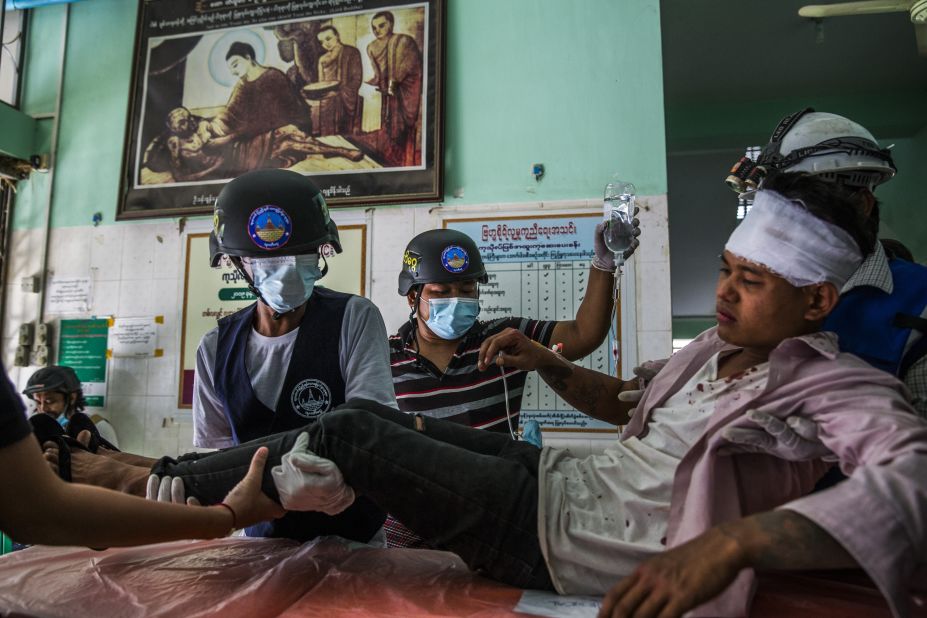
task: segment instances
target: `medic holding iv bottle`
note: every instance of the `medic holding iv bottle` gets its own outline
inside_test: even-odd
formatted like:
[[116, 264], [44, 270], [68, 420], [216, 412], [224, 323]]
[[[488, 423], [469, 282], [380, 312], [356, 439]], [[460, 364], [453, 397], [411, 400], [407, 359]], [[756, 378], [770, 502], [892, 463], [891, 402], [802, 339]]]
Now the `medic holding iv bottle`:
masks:
[[624, 261], [624, 253], [631, 248], [634, 238], [635, 186], [628, 182], [616, 180], [606, 185], [604, 193], [604, 218], [607, 223], [604, 235], [605, 244], [615, 255], [615, 261], [619, 271]]

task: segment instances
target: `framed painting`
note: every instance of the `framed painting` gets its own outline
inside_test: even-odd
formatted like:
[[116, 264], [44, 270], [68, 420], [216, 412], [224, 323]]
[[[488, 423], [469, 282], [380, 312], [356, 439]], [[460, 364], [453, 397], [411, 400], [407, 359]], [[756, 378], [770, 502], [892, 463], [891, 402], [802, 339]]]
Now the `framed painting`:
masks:
[[139, 12], [118, 219], [209, 214], [223, 184], [245, 172], [263, 168], [284, 168], [312, 177], [332, 207], [437, 201], [443, 198], [444, 0], [142, 0]]

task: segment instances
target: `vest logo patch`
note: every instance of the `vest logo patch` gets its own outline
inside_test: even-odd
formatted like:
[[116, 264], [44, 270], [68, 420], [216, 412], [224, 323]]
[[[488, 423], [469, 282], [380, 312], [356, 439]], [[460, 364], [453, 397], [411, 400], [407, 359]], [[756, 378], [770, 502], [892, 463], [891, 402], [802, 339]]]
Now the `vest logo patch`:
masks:
[[294, 388], [291, 394], [291, 404], [294, 411], [297, 415], [310, 420], [315, 420], [323, 413], [330, 410], [332, 399], [330, 389], [324, 382], [316, 379], [305, 379], [298, 383]]

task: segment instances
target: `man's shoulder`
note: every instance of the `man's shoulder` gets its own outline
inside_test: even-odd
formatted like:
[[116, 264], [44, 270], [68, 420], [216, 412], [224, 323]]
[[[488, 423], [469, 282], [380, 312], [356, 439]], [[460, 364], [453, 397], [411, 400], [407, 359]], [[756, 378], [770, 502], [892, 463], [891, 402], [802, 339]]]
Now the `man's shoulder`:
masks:
[[482, 337], [488, 337], [504, 330], [507, 328], [512, 328], [523, 331], [525, 325], [529, 321], [525, 318], [517, 317], [504, 317], [485, 321], [478, 322], [476, 331]]
[[347, 295], [345, 307], [346, 315], [350, 314], [360, 319], [368, 320], [375, 319], [382, 322], [382, 316], [380, 310], [372, 301], [365, 297], [356, 295]]
[[219, 327], [217, 326], [206, 332], [203, 336], [202, 336], [198, 345], [198, 349], [209, 350], [215, 350], [218, 339]]

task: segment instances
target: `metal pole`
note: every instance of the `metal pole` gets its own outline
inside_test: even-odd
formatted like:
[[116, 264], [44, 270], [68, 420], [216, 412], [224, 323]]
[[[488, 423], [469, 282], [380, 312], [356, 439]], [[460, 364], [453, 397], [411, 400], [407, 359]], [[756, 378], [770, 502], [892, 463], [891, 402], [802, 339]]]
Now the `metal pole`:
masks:
[[44, 322], [44, 300], [47, 283], [47, 267], [50, 241], [51, 225], [51, 215], [54, 190], [55, 173], [57, 165], [57, 146], [59, 133], [64, 79], [66, 71], [66, 64], [70, 5], [65, 3], [62, 24], [60, 59], [60, 69], [58, 80], [49, 160], [48, 187], [45, 209], [45, 228], [41, 267], [39, 272], [42, 280], [39, 287], [38, 302], [38, 314], [37, 325]]

